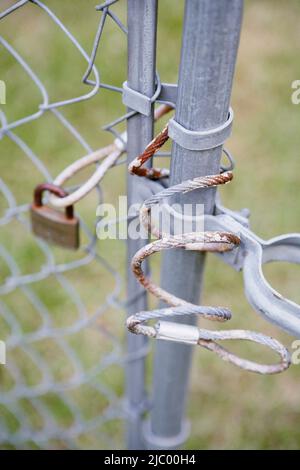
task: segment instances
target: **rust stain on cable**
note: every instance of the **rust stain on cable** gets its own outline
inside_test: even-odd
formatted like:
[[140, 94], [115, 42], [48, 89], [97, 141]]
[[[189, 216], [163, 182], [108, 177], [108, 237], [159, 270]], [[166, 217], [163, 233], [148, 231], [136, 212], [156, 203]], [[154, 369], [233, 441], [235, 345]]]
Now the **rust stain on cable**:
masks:
[[[155, 319], [167, 320], [175, 316], [197, 314], [204, 318], [215, 321], [223, 322], [231, 319], [231, 311], [223, 307], [213, 307], [201, 306], [190, 303], [174, 295], [157, 285], [143, 272], [142, 265], [143, 261], [153, 254], [172, 249], [193, 250], [203, 252], [222, 252], [231, 251], [240, 244], [240, 238], [235, 234], [228, 232], [201, 232], [183, 233], [179, 235], [171, 235], [160, 231], [151, 220], [151, 208], [167, 197], [180, 193], [184, 194], [196, 189], [213, 187], [231, 182], [233, 175], [232, 171], [226, 171], [220, 174], [197, 177], [165, 189], [145, 201], [140, 211], [140, 220], [146, 230], [158, 239], [141, 248], [134, 256], [131, 264], [133, 273], [144, 288], [159, 300], [164, 302], [171, 307], [136, 313], [127, 319], [127, 327], [132, 333], [145, 335], [154, 338], [161, 338], [181, 342], [192, 342], [189, 344], [197, 344], [215, 353], [222, 359], [248, 371], [264, 374], [272, 374], [281, 372], [290, 366], [290, 354], [283, 345], [274, 339], [256, 332], [241, 330], [212, 331], [189, 326], [173, 324], [171, 333], [169, 327], [164, 327], [164, 332], [161, 337], [159, 324], [152, 326], [144, 325], [147, 321]], [[244, 359], [232, 353], [216, 342], [230, 339], [246, 340], [265, 345], [277, 353], [280, 357], [280, 362], [275, 364], [261, 364]], [[144, 164], [157, 152], [168, 139], [168, 125], [148, 144], [142, 154], [132, 161], [128, 168], [130, 173], [152, 179], [164, 178], [170, 175], [167, 169], [143, 168]], [[180, 328], [185, 329], [186, 337], [182, 339]], [[166, 330], [170, 332], [170, 337], [166, 338]]]
[[[153, 168], [141, 168], [164, 144], [169, 138], [168, 133], [168, 126], [166, 126], [147, 146], [142, 154], [140, 155], [131, 162], [128, 168], [130, 173], [139, 176], [147, 177], [147, 178], [155, 180], [169, 176], [169, 170], [165, 169]], [[157, 109], [157, 111], [155, 114], [155, 120], [157, 120], [167, 113], [172, 110], [172, 106], [164, 105]]]

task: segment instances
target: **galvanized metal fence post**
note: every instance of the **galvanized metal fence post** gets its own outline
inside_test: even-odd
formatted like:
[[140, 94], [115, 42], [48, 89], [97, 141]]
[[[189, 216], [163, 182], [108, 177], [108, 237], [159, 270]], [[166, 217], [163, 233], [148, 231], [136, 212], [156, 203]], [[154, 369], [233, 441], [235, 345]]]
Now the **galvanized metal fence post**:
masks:
[[[157, 21], [157, 0], [128, 0], [128, 78], [127, 83], [130, 88], [143, 94], [148, 97], [152, 97], [155, 90], [156, 31]], [[126, 374], [126, 392], [129, 415], [127, 445], [129, 449], [140, 449], [144, 446], [141, 430], [141, 420], [146, 399], [145, 386], [145, 357], [142, 353], [146, 346], [147, 341], [145, 337], [132, 335], [128, 333], [128, 353], [134, 357], [128, 364]], [[138, 113], [127, 121], [128, 142], [127, 147], [128, 163], [141, 153], [153, 137], [153, 105], [150, 117]], [[128, 315], [147, 308], [147, 296], [145, 291], [132, 274], [130, 267], [131, 260], [136, 251], [146, 243], [142, 240], [132, 240], [129, 236], [127, 248], [128, 266]], [[128, 179], [128, 206], [141, 202], [141, 189], [144, 185], [143, 180], [129, 174]]]
[[[225, 122], [227, 118], [242, 18], [243, 0], [187, 0], [185, 4], [185, 16], [181, 59], [179, 75], [177, 106], [175, 120], [189, 130], [204, 130], [213, 128]], [[154, 400], [150, 423], [145, 428], [145, 436], [149, 448], [158, 448], [169, 449], [178, 447], [183, 443], [188, 433], [184, 420], [189, 374], [192, 352], [191, 346], [161, 341], [157, 343], [155, 358], [153, 394]], [[200, 295], [204, 262], [204, 256], [198, 253], [173, 250], [164, 254], [161, 276], [162, 287], [182, 298], [197, 303]], [[219, 173], [222, 146], [210, 150], [200, 151], [188, 150], [174, 143], [172, 152], [170, 185], [198, 176]], [[204, 204], [204, 213], [212, 213], [214, 207], [215, 189], [200, 189], [171, 201], [182, 203]], [[192, 322], [197, 320], [182, 317], [182, 322]]]

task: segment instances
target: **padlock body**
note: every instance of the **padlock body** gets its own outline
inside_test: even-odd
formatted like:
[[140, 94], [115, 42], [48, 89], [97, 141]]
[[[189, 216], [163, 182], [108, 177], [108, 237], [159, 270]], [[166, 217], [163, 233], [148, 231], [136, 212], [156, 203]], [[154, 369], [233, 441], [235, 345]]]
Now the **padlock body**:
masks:
[[69, 249], [78, 249], [79, 245], [79, 220], [75, 217], [68, 219], [64, 213], [46, 206], [37, 206], [33, 204], [31, 207], [31, 220], [32, 230], [35, 235], [50, 243]]

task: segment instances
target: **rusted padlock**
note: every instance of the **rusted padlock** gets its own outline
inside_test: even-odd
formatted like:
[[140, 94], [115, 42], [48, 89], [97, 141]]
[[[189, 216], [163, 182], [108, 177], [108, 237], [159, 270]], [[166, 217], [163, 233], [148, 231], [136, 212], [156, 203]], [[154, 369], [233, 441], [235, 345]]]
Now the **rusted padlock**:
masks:
[[73, 206], [67, 206], [64, 213], [43, 205], [42, 200], [43, 191], [47, 191], [59, 197], [65, 197], [69, 194], [65, 190], [51, 183], [42, 183], [35, 188], [34, 195], [34, 201], [31, 207], [31, 220], [32, 230], [35, 235], [50, 243], [55, 244], [68, 249], [77, 249], [79, 246], [79, 220], [74, 215]]

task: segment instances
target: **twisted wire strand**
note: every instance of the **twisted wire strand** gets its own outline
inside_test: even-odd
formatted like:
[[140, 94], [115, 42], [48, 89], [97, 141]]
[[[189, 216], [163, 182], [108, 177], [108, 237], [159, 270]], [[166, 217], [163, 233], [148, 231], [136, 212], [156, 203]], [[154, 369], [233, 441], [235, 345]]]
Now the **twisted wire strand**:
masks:
[[[169, 175], [169, 169], [153, 168], [142, 168], [145, 162], [154, 156], [169, 138], [168, 131], [168, 123], [163, 129], [147, 146], [142, 154], [137, 157], [129, 164], [128, 169], [130, 173], [134, 175], [147, 177], [147, 178], [155, 180], [168, 177]], [[223, 148], [223, 151], [229, 161], [229, 165], [226, 167], [221, 164], [221, 171], [224, 172], [232, 171], [234, 167], [234, 160], [232, 156], [229, 151], [225, 148]], [[170, 105], [166, 105], [159, 107], [156, 114], [158, 119], [169, 112], [173, 109]]]
[[168, 126], [165, 126], [163, 130], [151, 141], [145, 149], [144, 152], [131, 162], [128, 167], [129, 172], [138, 176], [143, 176], [155, 180], [169, 176], [169, 169], [149, 168], [142, 168], [142, 167], [146, 161], [153, 157], [153, 156], [162, 146], [169, 138], [168, 133]]
[[[134, 255], [131, 265], [133, 273], [144, 288], [159, 300], [165, 302], [169, 307], [140, 312], [131, 316], [127, 320], [127, 327], [132, 333], [145, 335], [154, 338], [160, 338], [160, 322], [152, 326], [144, 324], [150, 320], [164, 319], [164, 321], [174, 317], [197, 314], [204, 318], [215, 321], [224, 322], [231, 319], [231, 310], [221, 307], [200, 306], [186, 301], [172, 294], [154, 283], [143, 271], [142, 264], [144, 260], [154, 254], [165, 250], [176, 249], [193, 250], [203, 252], [220, 252], [231, 251], [241, 243], [239, 237], [232, 233], [226, 232], [195, 232], [172, 235], [163, 232], [151, 221], [151, 210], [154, 205], [175, 194], [183, 194], [197, 189], [213, 187], [230, 182], [233, 177], [233, 172], [221, 170], [219, 175], [209, 175], [188, 180], [163, 190], [146, 200], [140, 210], [140, 220], [146, 230], [158, 239], [143, 247]], [[290, 356], [288, 350], [278, 341], [261, 333], [245, 330], [237, 330], [214, 331], [192, 327], [193, 331], [194, 343], [216, 353], [222, 359], [248, 371], [264, 374], [273, 374], [281, 372], [288, 368], [290, 364]], [[251, 341], [267, 347], [276, 352], [280, 358], [280, 362], [275, 364], [260, 364], [237, 356], [216, 342], [235, 339]], [[130, 163], [128, 169], [131, 174], [152, 179], [166, 178], [169, 170], [152, 168], [143, 168], [144, 163], [154, 155], [168, 139], [168, 126], [166, 126], [148, 145], [143, 153]], [[183, 334], [178, 333], [180, 328], [184, 329], [191, 326], [181, 324], [172, 340], [179, 342], [186, 342]]]
[[[68, 180], [80, 171], [94, 163], [103, 162], [97, 168], [93, 174], [83, 185], [67, 196], [60, 198], [53, 195], [49, 195], [49, 201], [54, 207], [63, 208], [75, 204], [83, 198], [95, 188], [101, 181], [109, 169], [113, 167], [126, 149], [127, 134], [125, 132], [121, 138], [117, 138], [114, 143], [105, 147], [99, 149], [77, 160], [67, 167], [54, 179], [53, 184], [60, 187]], [[167, 105], [161, 105], [155, 110], [154, 119], [156, 121], [161, 118], [173, 108]]]

